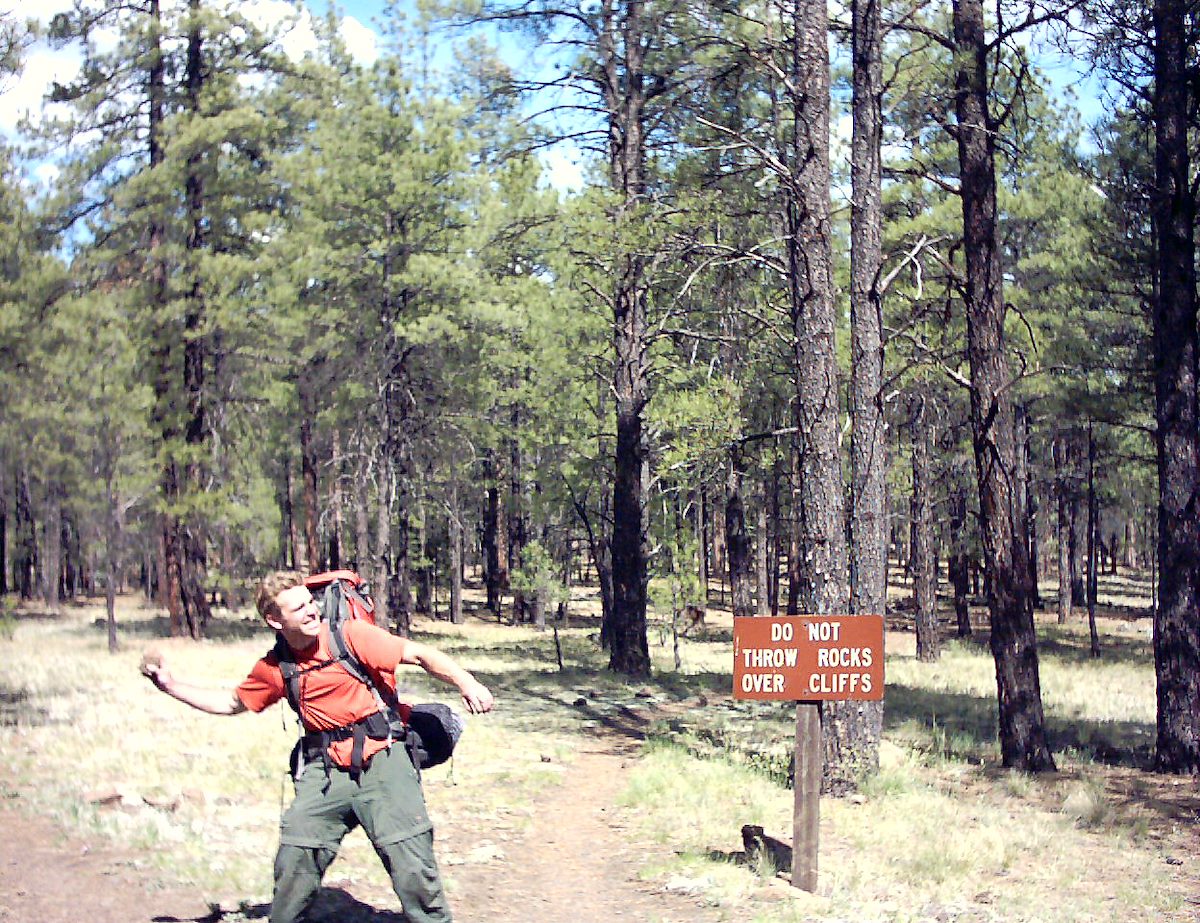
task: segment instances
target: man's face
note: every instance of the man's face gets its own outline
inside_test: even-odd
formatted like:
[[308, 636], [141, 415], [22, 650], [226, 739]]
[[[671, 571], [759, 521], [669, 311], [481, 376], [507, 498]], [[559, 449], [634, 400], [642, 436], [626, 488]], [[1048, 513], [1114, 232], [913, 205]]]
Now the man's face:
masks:
[[268, 618], [268, 624], [292, 638], [316, 638], [320, 631], [320, 611], [307, 587], [300, 585], [282, 591], [274, 598], [279, 611], [276, 622]]

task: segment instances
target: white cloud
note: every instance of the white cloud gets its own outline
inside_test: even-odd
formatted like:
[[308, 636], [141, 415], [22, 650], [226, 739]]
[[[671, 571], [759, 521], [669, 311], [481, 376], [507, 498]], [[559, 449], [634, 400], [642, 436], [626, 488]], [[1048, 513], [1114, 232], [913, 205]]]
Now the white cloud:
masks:
[[[45, 97], [54, 82], [66, 83], [78, 75], [83, 56], [75, 44], [59, 50], [50, 49], [45, 43], [39, 43], [28, 51], [21, 75], [0, 86], [0, 135], [14, 140], [18, 134], [18, 125], [26, 116], [37, 122], [40, 117]], [[311, 14], [302, 7], [298, 15], [295, 5], [287, 0], [253, 0], [238, 4], [239, 10], [256, 25], [265, 28], [278, 26], [292, 19], [292, 23], [279, 37], [279, 45], [289, 57], [297, 60], [318, 49]], [[373, 64], [379, 55], [379, 35], [354, 17], [346, 17], [341, 24], [341, 33], [348, 50], [355, 59], [366, 66]], [[40, 11], [41, 22], [46, 26], [55, 14], [71, 10], [73, 0], [43, 0]], [[97, 51], [102, 53], [114, 49], [120, 37], [112, 28], [94, 31], [92, 38]]]
[[572, 144], [564, 142], [538, 152], [543, 166], [543, 183], [561, 192], [577, 192], [583, 190], [585, 183], [583, 157], [582, 152]]
[[43, 100], [54, 82], [66, 83], [78, 75], [82, 57], [77, 48], [54, 50], [39, 45], [28, 54], [20, 77], [9, 85], [0, 96], [0, 132], [11, 138], [17, 134], [17, 126], [20, 120], [27, 116], [37, 120], [42, 108]]
[[[300, 60], [306, 55], [316, 52], [318, 45], [311, 12], [306, 8], [301, 8], [298, 13], [295, 6], [287, 0], [255, 0], [240, 4], [240, 11], [259, 28], [267, 29], [291, 22], [279, 36], [278, 43], [286, 55], [294, 60]], [[341, 36], [354, 60], [369, 66], [378, 58], [378, 35], [352, 16], [341, 21]]]
[[296, 8], [284, 0], [256, 0], [240, 4], [238, 11], [257, 27], [264, 30], [270, 30], [282, 27], [277, 42], [288, 57], [297, 60], [317, 50], [317, 43], [310, 14], [304, 9], [297, 14]]
[[347, 17], [341, 23], [341, 36], [349, 52], [355, 60], [366, 66], [374, 64], [379, 55], [378, 43], [380, 37], [371, 28], [362, 24], [357, 18]]
[[44, 188], [50, 188], [54, 186], [58, 178], [61, 173], [61, 169], [55, 164], [50, 162], [42, 162], [33, 169], [33, 178]]

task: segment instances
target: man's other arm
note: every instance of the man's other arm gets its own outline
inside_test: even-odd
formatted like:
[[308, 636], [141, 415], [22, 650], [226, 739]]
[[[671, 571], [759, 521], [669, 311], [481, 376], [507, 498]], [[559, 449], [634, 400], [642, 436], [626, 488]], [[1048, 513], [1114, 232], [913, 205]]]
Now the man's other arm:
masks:
[[[494, 697], [488, 688], [481, 683], [469, 672], [448, 655], [428, 645], [408, 640], [399, 665], [409, 664], [419, 666], [431, 675], [458, 688], [468, 712], [478, 714], [489, 712], [494, 706]], [[400, 680], [398, 665], [397, 680], [399, 686]]]

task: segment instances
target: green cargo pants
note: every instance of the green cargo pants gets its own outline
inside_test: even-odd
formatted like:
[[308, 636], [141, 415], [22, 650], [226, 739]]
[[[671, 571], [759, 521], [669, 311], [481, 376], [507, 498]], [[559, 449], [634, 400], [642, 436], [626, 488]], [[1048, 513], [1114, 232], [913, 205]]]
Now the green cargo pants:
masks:
[[335, 768], [327, 776], [318, 763], [308, 767], [296, 784], [296, 797], [282, 818], [279, 849], [274, 866], [275, 889], [269, 923], [293, 923], [301, 918], [316, 896], [324, 872], [332, 862], [345, 835], [361, 824], [388, 872], [407, 919], [415, 923], [451, 923], [452, 918], [444, 895], [433, 852], [433, 834], [417, 775], [402, 744], [374, 756], [356, 784], [345, 771]]

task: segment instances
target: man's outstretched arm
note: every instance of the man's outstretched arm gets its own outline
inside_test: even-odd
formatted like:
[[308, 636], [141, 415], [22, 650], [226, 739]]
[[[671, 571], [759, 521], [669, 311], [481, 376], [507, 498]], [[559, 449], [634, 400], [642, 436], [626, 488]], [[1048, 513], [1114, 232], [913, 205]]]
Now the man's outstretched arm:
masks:
[[143, 658], [141, 671], [156, 688], [174, 698], [200, 711], [215, 715], [234, 715], [245, 711], [246, 707], [235, 692], [215, 690], [201, 687], [175, 679], [160, 655], [151, 654]]

